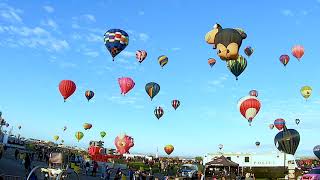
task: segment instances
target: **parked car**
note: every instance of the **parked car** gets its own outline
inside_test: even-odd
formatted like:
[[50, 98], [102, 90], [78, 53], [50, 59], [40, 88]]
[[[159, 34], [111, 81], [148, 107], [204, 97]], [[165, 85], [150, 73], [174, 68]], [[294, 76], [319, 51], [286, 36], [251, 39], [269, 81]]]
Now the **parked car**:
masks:
[[308, 173], [303, 175], [301, 179], [302, 180], [320, 180], [320, 167], [316, 167], [316, 168], [311, 169]]
[[180, 173], [182, 177], [193, 178], [197, 178], [198, 174], [198, 166], [193, 164], [185, 164], [183, 165], [182, 165], [179, 171], [179, 173]]

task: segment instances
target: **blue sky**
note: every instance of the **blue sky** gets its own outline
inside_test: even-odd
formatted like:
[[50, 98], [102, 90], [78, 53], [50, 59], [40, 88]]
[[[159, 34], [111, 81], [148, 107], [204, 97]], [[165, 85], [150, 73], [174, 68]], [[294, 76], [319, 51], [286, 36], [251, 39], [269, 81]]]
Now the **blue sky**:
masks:
[[[320, 27], [320, 2], [315, 0], [303, 2], [297, 1], [247, 1], [227, 2], [178, 0], [122, 2], [112, 0], [104, 1], [38, 1], [0, 1], [0, 54], [1, 70], [0, 107], [4, 116], [14, 128], [14, 132], [19, 133], [24, 136], [52, 140], [53, 135], [59, 135], [66, 143], [86, 147], [90, 139], [99, 137], [99, 132], [103, 130], [107, 132], [106, 145], [114, 147], [113, 141], [118, 134], [124, 132], [134, 137], [136, 146], [130, 151], [155, 153], [157, 148], [161, 151], [166, 144], [172, 144], [176, 147], [173, 155], [199, 155], [217, 150], [218, 143], [224, 144], [225, 151], [256, 151], [255, 143], [258, 139], [261, 143], [260, 150], [276, 150], [273, 144], [273, 139], [277, 131], [268, 129], [268, 125], [278, 118], [285, 118], [289, 127], [297, 128], [301, 135], [301, 140], [297, 155], [312, 154], [312, 148], [318, 143], [314, 141], [320, 136], [319, 119], [320, 111], [318, 58], [320, 37], [316, 27]], [[244, 40], [240, 51], [250, 44], [255, 50], [254, 54], [248, 59], [248, 66], [237, 81], [228, 70], [225, 63], [217, 58], [215, 51], [204, 41], [204, 36], [217, 21], [224, 27], [242, 27], [249, 36]], [[103, 33], [112, 28], [120, 28], [129, 33], [129, 45], [113, 62], [103, 43]], [[251, 128], [236, 108], [237, 100], [246, 95], [252, 89], [258, 89], [262, 107]], [[65, 104], [58, 90], [58, 84], [63, 79], [72, 79], [78, 85], [75, 93]], [[137, 84], [125, 97], [121, 96], [117, 78], [129, 75]], [[144, 90], [145, 84], [151, 81], [159, 83], [162, 91], [151, 102]], [[307, 49], [300, 63], [291, 56], [291, 47], [296, 44], [301, 44]], [[84, 122], [93, 123], [93, 128], [87, 132], [81, 143], [76, 143], [74, 133], [82, 128]], [[312, 85], [314, 92], [307, 103], [298, 92], [303, 85]], [[135, 52], [139, 49], [145, 49], [149, 53], [147, 58], [140, 66], [135, 59]], [[162, 54], [169, 56], [169, 63], [161, 70], [156, 58]], [[153, 114], [154, 107], [161, 105], [166, 113], [159, 121]], [[285, 69], [278, 59], [281, 54], [289, 54], [292, 58]], [[96, 95], [89, 104], [83, 94], [87, 89], [93, 90]], [[171, 100], [178, 98], [182, 104], [176, 112], [171, 106]], [[218, 59], [212, 70], [206, 61], [211, 57]], [[295, 118], [301, 118], [300, 126], [294, 125]], [[68, 126], [68, 130], [62, 134], [63, 125]], [[22, 125], [21, 133], [17, 129], [17, 125]]]

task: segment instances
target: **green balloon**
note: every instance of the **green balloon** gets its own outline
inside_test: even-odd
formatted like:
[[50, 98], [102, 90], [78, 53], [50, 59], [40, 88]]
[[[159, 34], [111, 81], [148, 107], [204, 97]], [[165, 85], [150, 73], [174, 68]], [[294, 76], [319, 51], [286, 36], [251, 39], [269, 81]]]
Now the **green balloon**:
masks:
[[239, 55], [238, 59], [234, 60], [228, 60], [227, 62], [227, 66], [228, 68], [231, 72], [236, 78], [236, 80], [238, 80], [238, 76], [246, 69], [247, 65], [247, 61], [243, 56]]
[[106, 132], [105, 131], [101, 131], [103, 132], [100, 132], [100, 135], [103, 139], [106, 135]]

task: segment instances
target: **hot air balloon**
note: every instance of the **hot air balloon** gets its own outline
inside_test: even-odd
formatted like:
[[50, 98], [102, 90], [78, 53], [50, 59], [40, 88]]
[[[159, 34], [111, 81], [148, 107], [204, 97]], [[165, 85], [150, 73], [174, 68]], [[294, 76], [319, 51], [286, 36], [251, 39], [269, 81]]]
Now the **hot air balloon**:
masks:
[[295, 119], [295, 123], [298, 125], [300, 123], [300, 119]]
[[320, 159], [320, 145], [318, 145], [314, 147], [313, 150], [314, 153], [317, 158]]
[[274, 127], [274, 124], [270, 124], [269, 127], [271, 129], [275, 128]]
[[253, 96], [258, 97], [258, 91], [256, 90], [251, 90], [249, 93], [250, 96]]
[[281, 118], [279, 118], [274, 121], [274, 125], [278, 130], [282, 130], [285, 125], [285, 120]]
[[121, 94], [125, 95], [126, 94], [135, 86], [135, 82], [129, 77], [121, 77], [123, 78], [118, 78], [118, 82], [121, 90]]
[[121, 51], [125, 49], [129, 42], [129, 38], [128, 34], [124, 31], [120, 29], [109, 29], [104, 35], [104, 43], [106, 47], [110, 53], [114, 62], [114, 59]]
[[85, 92], [85, 96], [89, 102], [94, 96], [94, 92], [89, 90], [88, 90]]
[[140, 64], [141, 63], [145, 60], [145, 59], [147, 56], [147, 52], [144, 50], [137, 50], [136, 53], [136, 58]]
[[309, 86], [303, 86], [300, 91], [301, 94], [306, 100], [311, 96], [312, 92], [312, 88]]
[[281, 55], [279, 59], [281, 63], [285, 66], [287, 65], [290, 60], [290, 57], [287, 55]]
[[61, 143], [64, 143], [64, 140], [61, 140]]
[[151, 99], [151, 100], [159, 93], [160, 89], [160, 85], [154, 82], [150, 82], [145, 85], [145, 90]]
[[159, 119], [163, 116], [164, 112], [162, 108], [161, 107], [157, 107], [154, 111], [155, 116]]
[[76, 89], [76, 85], [73, 81], [69, 80], [62, 80], [59, 85], [59, 90], [64, 99], [64, 103], [68, 97], [69, 98], [73, 93], [74, 93]]
[[171, 145], [167, 145], [164, 147], [164, 151], [168, 154], [166, 155], [170, 155], [174, 150], [174, 146], [170, 144]]
[[301, 58], [304, 54], [304, 47], [300, 45], [297, 45], [293, 47], [292, 50], [292, 55], [295, 57], [300, 61]]
[[2, 115], [2, 111], [0, 111], [0, 118]]
[[91, 129], [92, 125], [93, 124], [85, 123], [84, 122], [83, 128], [86, 130]]
[[84, 134], [81, 132], [79, 131], [75, 133], [75, 136], [78, 141], [78, 142], [83, 138]]
[[59, 135], [58, 137], [57, 135], [52, 138], [56, 141], [58, 141], [59, 137]]
[[66, 125], [65, 127], [64, 125], [63, 131], [66, 131], [67, 129]]
[[243, 116], [244, 117], [248, 120], [250, 127], [251, 125], [251, 123], [254, 118], [258, 113], [261, 107], [261, 104], [257, 97], [251, 96], [246, 96], [242, 98], [238, 101], [238, 108], [240, 112]]
[[9, 127], [9, 123], [6, 123], [5, 126], [8, 127]]
[[247, 46], [244, 50], [245, 54], [249, 57], [253, 54], [254, 50], [251, 46]]
[[223, 146], [223, 144], [219, 144], [218, 146], [219, 150], [222, 150]]
[[254, 144], [258, 147], [260, 146], [260, 142], [258, 141]]
[[21, 128], [20, 124], [18, 127], [19, 131]]
[[212, 69], [213, 65], [215, 65], [216, 61], [214, 58], [210, 58], [208, 59], [208, 63]]
[[168, 57], [164, 55], [162, 55], [158, 57], [158, 61], [161, 67], [163, 68], [168, 62]]
[[247, 61], [243, 56], [239, 55], [238, 58], [239, 59], [233, 60], [228, 60], [227, 62], [227, 66], [230, 71], [236, 78], [236, 80], [238, 80], [238, 76], [246, 69], [247, 65]]
[[300, 140], [300, 136], [298, 132], [294, 129], [287, 129], [286, 126], [284, 126], [283, 131], [280, 132], [275, 136], [274, 141], [275, 145], [279, 151], [281, 151], [287, 154], [289, 154], [294, 155], [298, 147]]
[[172, 100], [172, 104], [171, 102], [173, 108], [176, 110], [180, 105], [180, 101], [178, 100]]
[[100, 132], [101, 139], [102, 137], [103, 139], [106, 135], [106, 132], [104, 131]]
[[114, 142], [117, 149], [117, 153], [118, 152], [122, 155], [126, 153], [129, 153], [130, 148], [134, 146], [134, 139], [132, 137], [128, 136], [125, 134], [123, 135], [119, 135], [115, 138], [115, 142]]

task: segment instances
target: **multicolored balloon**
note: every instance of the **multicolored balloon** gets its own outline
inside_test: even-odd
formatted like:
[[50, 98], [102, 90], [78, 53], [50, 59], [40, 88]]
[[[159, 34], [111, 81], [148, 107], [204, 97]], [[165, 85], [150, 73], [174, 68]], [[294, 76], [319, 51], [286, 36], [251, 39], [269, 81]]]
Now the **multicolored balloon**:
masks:
[[274, 121], [274, 125], [279, 131], [283, 129], [285, 125], [286, 124], [284, 119], [280, 118], [279, 118]]
[[104, 138], [105, 137], [107, 133], [104, 131], [100, 132], [101, 139], [102, 138]]
[[154, 82], [150, 82], [145, 85], [145, 90], [151, 99], [151, 100], [159, 93], [160, 89], [160, 85]]
[[87, 130], [92, 128], [92, 124], [88, 123], [84, 123], [83, 126], [84, 129]]
[[123, 78], [118, 78], [118, 82], [121, 90], [121, 94], [125, 95], [126, 94], [132, 89], [134, 88], [135, 84], [135, 82], [129, 77], [121, 77]]
[[125, 134], [121, 135], [119, 135], [116, 137], [114, 142], [117, 149], [117, 153], [118, 152], [122, 155], [126, 153], [129, 153], [130, 148], [134, 146], [134, 139], [132, 137], [128, 136]]
[[158, 106], [160, 107], [157, 107], [154, 111], [154, 113], [157, 118], [158, 119], [159, 119], [163, 116], [164, 112], [162, 108], [163, 107]]
[[300, 136], [299, 132], [294, 129], [287, 129], [286, 126], [284, 126], [283, 131], [280, 132], [275, 136], [274, 141], [275, 145], [279, 151], [284, 152], [284, 153], [294, 155], [299, 145], [300, 140]]
[[251, 46], [247, 46], [244, 50], [245, 54], [249, 57], [253, 54], [254, 50]]
[[85, 97], [87, 98], [88, 102], [94, 97], [94, 92], [90, 90], [87, 90], [85, 93]]
[[251, 96], [246, 96], [242, 98], [238, 101], [238, 108], [243, 117], [247, 119], [249, 123], [250, 127], [254, 118], [258, 113], [261, 107], [261, 104], [257, 97]]
[[136, 53], [136, 58], [140, 64], [141, 63], [145, 60], [145, 59], [147, 56], [147, 52], [144, 50], [137, 50]]
[[178, 100], [172, 100], [172, 104], [171, 102], [173, 108], [176, 110], [180, 105], [180, 101]]
[[170, 144], [168, 146], [167, 144], [164, 148], [164, 150], [168, 156], [169, 155], [174, 151], [174, 146]]
[[285, 54], [286, 55], [281, 55], [279, 58], [280, 62], [286, 67], [286, 66], [290, 60], [290, 57], [289, 56]]
[[300, 90], [301, 95], [307, 100], [311, 95], [312, 93], [312, 88], [309, 86], [303, 86]]
[[62, 80], [59, 85], [59, 90], [64, 99], [64, 103], [68, 97], [69, 98], [73, 93], [74, 93], [76, 89], [76, 85], [73, 81], [69, 80]]
[[238, 76], [240, 76], [242, 72], [246, 69], [247, 65], [247, 61], [243, 56], [239, 55], [237, 60], [228, 60], [227, 62], [227, 66], [230, 71], [236, 78], [236, 80], [238, 80]]
[[292, 55], [295, 57], [300, 61], [300, 60], [304, 54], [304, 47], [300, 45], [295, 45], [292, 49]]
[[129, 42], [129, 35], [124, 31], [120, 29], [109, 29], [104, 35], [104, 43], [106, 47], [110, 53], [114, 62], [114, 59], [121, 51], [125, 49]]
[[256, 90], [251, 90], [249, 93], [250, 96], [253, 96], [258, 97], [258, 91]]
[[208, 64], [209, 64], [211, 68], [215, 65], [216, 61], [214, 58], [209, 58], [208, 60]]
[[168, 57], [164, 55], [162, 55], [158, 57], [158, 61], [161, 67], [163, 68], [168, 62]]
[[75, 133], [75, 136], [78, 141], [79, 142], [84, 136], [85, 135], [81, 132], [79, 131]]
[[52, 138], [56, 141], [58, 141], [59, 137], [59, 135], [58, 137], [57, 135]]

